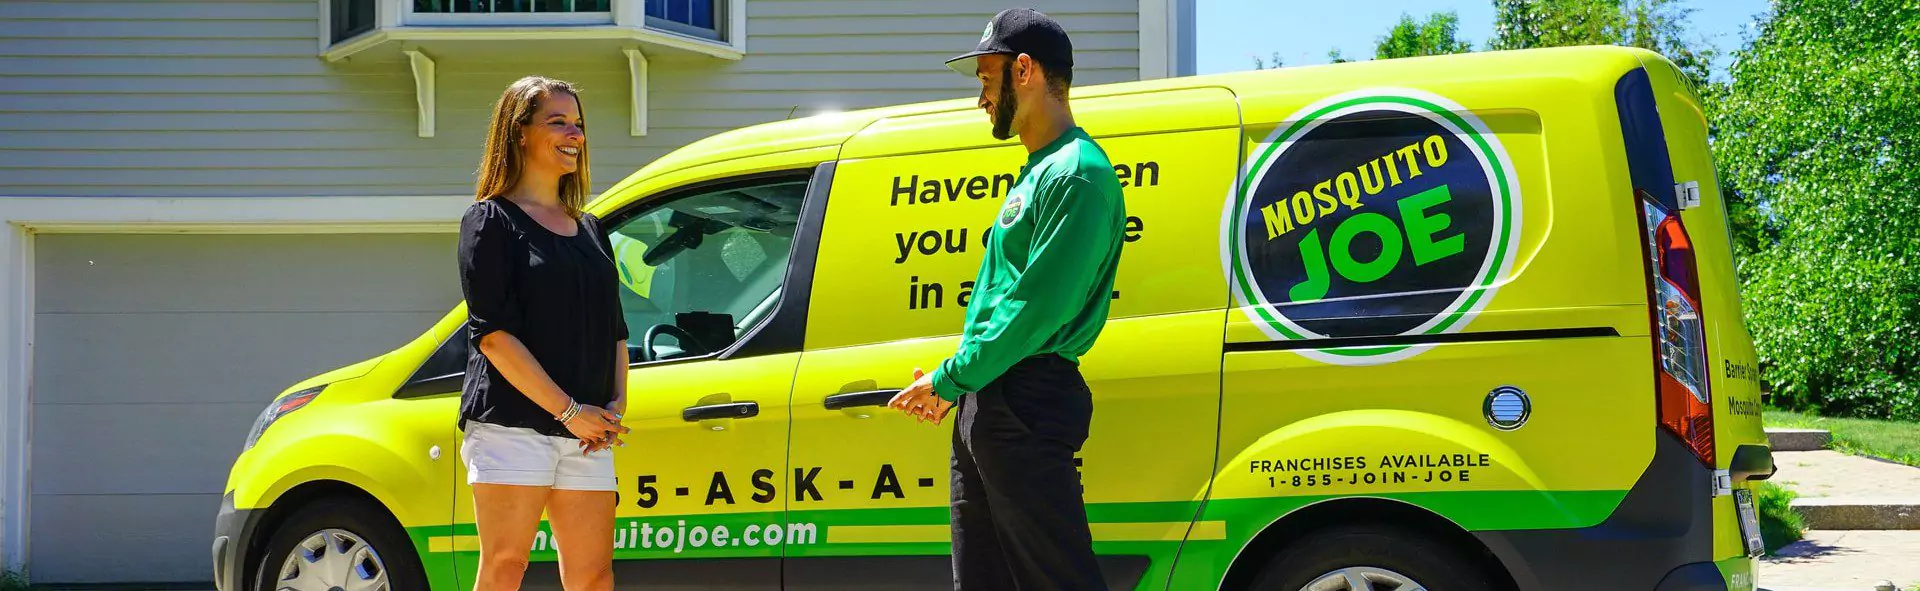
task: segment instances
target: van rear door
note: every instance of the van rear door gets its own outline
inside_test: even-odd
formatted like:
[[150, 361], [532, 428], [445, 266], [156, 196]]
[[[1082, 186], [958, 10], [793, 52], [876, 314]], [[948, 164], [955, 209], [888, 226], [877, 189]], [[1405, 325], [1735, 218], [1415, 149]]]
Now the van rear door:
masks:
[[1709, 382], [1713, 396], [1717, 468], [1726, 469], [1740, 445], [1764, 445], [1765, 439], [1761, 418], [1760, 377], [1751, 336], [1744, 323], [1729, 225], [1719, 181], [1707, 142], [1707, 125], [1699, 96], [1673, 65], [1663, 60], [1646, 63], [1666, 141], [1674, 179], [1674, 194], [1691, 241], [1700, 283], [1703, 323], [1707, 344]]
[[[1737, 524], [1740, 509], [1728, 497], [1751, 485], [1747, 478], [1764, 479], [1774, 472], [1762, 424], [1760, 374], [1751, 337], [1745, 325], [1727, 215], [1707, 141], [1707, 125], [1699, 97], [1686, 78], [1670, 62], [1649, 56], [1642, 59], [1659, 117], [1673, 176], [1673, 193], [1659, 196], [1677, 214], [1690, 251], [1697, 289], [1698, 325], [1706, 346], [1698, 380], [1709, 400], [1711, 421], [1711, 465], [1715, 470], [1714, 514], [1713, 555], [1716, 559], [1738, 557], [1755, 549]], [[1651, 237], [1657, 247], [1661, 237]]]

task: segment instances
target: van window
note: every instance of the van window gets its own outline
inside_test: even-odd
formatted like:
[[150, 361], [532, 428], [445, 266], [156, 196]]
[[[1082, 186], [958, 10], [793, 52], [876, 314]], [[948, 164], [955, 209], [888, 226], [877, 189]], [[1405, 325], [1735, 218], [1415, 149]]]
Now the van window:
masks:
[[[643, 362], [706, 356], [724, 351], [776, 312], [808, 179], [789, 177], [783, 180], [730, 186], [671, 199], [608, 218], [608, 232], [620, 284], [619, 297], [629, 332], [630, 361]], [[412, 398], [460, 391], [470, 350], [464, 325], [440, 345], [395, 394], [396, 398]], [[649, 329], [657, 335], [650, 351], [643, 344]]]
[[[787, 269], [790, 249], [808, 182], [803, 179], [723, 188], [673, 199], [618, 222], [608, 233], [621, 283], [620, 297], [634, 361], [650, 361], [709, 355], [725, 350], [774, 311]], [[644, 341], [650, 330], [656, 338], [649, 348]]]
[[462, 387], [470, 349], [465, 326], [462, 325], [449, 335], [396, 392], [394, 396], [398, 398], [411, 398], [456, 392]]

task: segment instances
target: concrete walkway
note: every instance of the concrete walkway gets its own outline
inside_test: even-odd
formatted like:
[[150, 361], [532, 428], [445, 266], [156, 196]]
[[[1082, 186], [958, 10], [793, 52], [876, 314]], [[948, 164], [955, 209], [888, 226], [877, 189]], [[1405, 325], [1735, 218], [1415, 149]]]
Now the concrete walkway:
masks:
[[[1920, 531], [1869, 529], [1815, 529], [1807, 531], [1805, 539], [1780, 550], [1779, 555], [1761, 559], [1758, 569], [1758, 587], [1772, 591], [1872, 591], [1876, 582], [1891, 581], [1902, 591], [1920, 586]], [[1778, 470], [1771, 481], [1797, 492], [1796, 510], [1808, 515], [1810, 527], [1820, 527], [1813, 506], [1854, 505], [1859, 506], [1920, 504], [1920, 469], [1877, 459], [1823, 450], [1773, 453]]]
[[1875, 459], [1822, 450], [1799, 452], [1777, 452], [1774, 459], [1779, 470], [1773, 480], [1799, 494], [1792, 507], [1804, 517], [1807, 528], [1830, 530], [1920, 530], [1920, 468]]
[[1858, 591], [1872, 591], [1878, 581], [1891, 581], [1902, 591], [1907, 591], [1920, 584], [1920, 531], [1846, 531], [1816, 530], [1807, 532], [1807, 538], [1781, 549], [1779, 555], [1761, 558], [1758, 568], [1759, 587], [1773, 591], [1786, 591], [1794, 587]]
[[1920, 469], [1879, 459], [1848, 455], [1837, 451], [1821, 450], [1798, 452], [1776, 452], [1773, 457], [1778, 471], [1771, 481], [1791, 489], [1804, 498], [1891, 499], [1920, 502]]

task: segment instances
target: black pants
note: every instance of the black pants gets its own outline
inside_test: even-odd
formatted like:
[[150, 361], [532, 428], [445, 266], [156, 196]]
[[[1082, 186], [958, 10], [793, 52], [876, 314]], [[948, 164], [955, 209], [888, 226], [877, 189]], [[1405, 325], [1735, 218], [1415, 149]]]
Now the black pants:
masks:
[[960, 398], [954, 430], [951, 484], [952, 557], [955, 589], [967, 591], [1032, 590], [1106, 590], [1094, 556], [1078, 471], [1073, 458], [1087, 438], [1092, 409], [1090, 391], [1074, 364], [1056, 355], [1026, 358], [981, 391]]

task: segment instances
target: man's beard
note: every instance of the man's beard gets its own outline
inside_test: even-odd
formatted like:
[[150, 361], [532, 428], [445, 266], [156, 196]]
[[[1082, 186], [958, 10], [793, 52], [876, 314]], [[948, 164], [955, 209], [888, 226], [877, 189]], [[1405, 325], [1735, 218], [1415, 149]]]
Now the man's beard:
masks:
[[1012, 129], [1013, 120], [1017, 109], [1017, 103], [1012, 87], [1014, 82], [1011, 77], [1012, 73], [1011, 63], [1003, 64], [1002, 86], [997, 99], [992, 117], [993, 121], [993, 129], [992, 134], [995, 139], [1006, 140], [1014, 136]]

